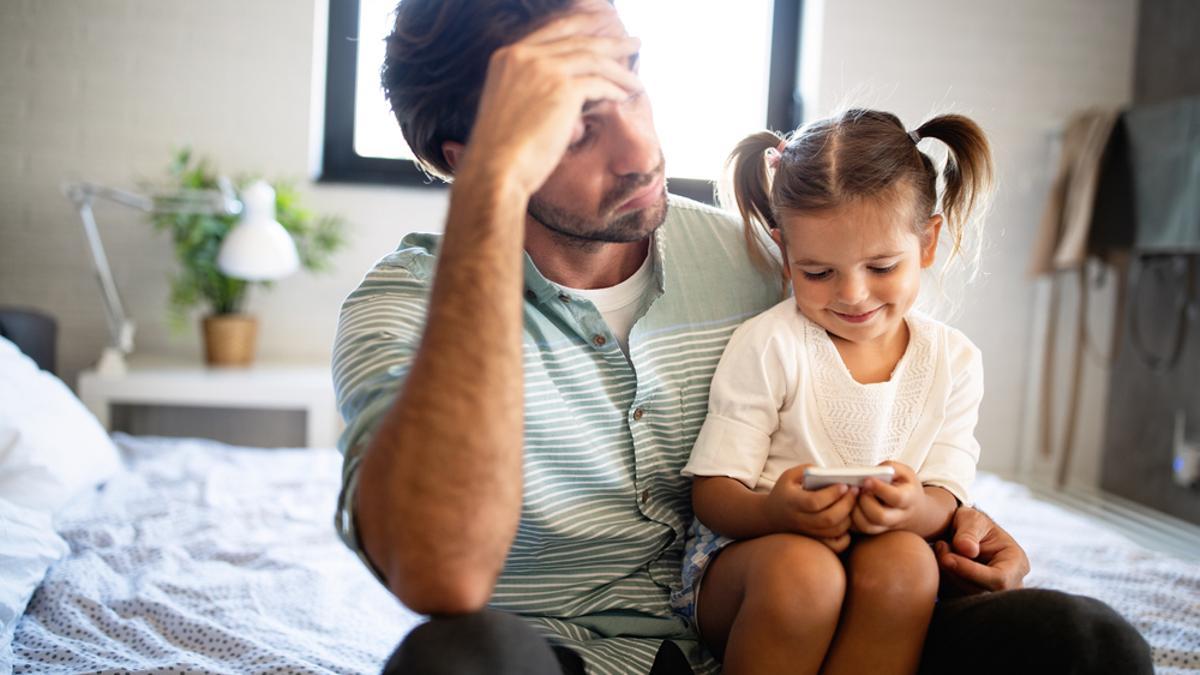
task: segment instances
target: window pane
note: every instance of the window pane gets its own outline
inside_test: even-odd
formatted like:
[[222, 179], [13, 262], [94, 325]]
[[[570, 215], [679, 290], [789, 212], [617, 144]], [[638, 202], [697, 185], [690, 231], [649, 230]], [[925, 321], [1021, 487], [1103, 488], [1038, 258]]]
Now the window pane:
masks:
[[359, 156], [401, 159], [412, 159], [413, 155], [404, 140], [398, 124], [392, 115], [380, 84], [380, 70], [385, 54], [384, 40], [392, 30], [396, 0], [360, 0], [359, 27], [359, 38], [357, 54], [354, 135], [354, 149]]
[[645, 1], [631, 0], [617, 3], [629, 32], [643, 40], [640, 73], [653, 105], [657, 128], [667, 161], [667, 175], [680, 178], [718, 179], [725, 157], [744, 136], [765, 127], [770, 61], [772, 0], [665, 0]]
[[[772, 0], [667, 0], [643, 1], [627, 0], [617, 4], [630, 33], [643, 39], [640, 73], [654, 107], [657, 128], [668, 163], [668, 175], [679, 178], [718, 179], [725, 156], [742, 137], [765, 126], [770, 62]], [[359, 156], [407, 159], [412, 157], [380, 91], [378, 72], [384, 56], [383, 39], [391, 29], [395, 0], [361, 0], [354, 145]]]

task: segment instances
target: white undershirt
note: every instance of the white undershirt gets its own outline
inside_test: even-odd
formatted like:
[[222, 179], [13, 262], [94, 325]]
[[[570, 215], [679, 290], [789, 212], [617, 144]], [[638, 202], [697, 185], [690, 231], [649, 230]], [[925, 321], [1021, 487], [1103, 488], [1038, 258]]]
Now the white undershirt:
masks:
[[631, 329], [642, 307], [654, 279], [650, 252], [648, 252], [643, 262], [636, 272], [625, 280], [611, 287], [596, 289], [579, 289], [564, 287], [564, 291], [593, 303], [618, 341], [620, 347], [627, 357], [629, 353], [628, 340]]

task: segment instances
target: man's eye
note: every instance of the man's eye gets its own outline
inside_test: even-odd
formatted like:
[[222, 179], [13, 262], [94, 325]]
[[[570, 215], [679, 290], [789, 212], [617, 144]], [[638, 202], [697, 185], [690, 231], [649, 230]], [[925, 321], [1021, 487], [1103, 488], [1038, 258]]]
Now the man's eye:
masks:
[[585, 123], [581, 132], [577, 139], [573, 140], [569, 146], [569, 151], [576, 151], [581, 149], [589, 143], [593, 136], [593, 128], [591, 123]]
[[894, 264], [884, 267], [869, 267], [868, 269], [872, 272], [879, 275], [884, 275], [889, 273], [893, 271], [898, 267], [898, 263], [892, 263]]
[[818, 281], [829, 278], [832, 272], [829, 270], [825, 270], [820, 272], [812, 272], [804, 271], [803, 275], [807, 280]]

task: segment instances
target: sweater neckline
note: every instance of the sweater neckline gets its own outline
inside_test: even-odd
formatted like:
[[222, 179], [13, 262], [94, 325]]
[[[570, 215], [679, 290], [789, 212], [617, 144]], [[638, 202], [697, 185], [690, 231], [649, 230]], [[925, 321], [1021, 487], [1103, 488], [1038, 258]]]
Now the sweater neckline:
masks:
[[914, 346], [918, 339], [916, 322], [912, 320], [911, 313], [903, 318], [908, 329], [908, 340], [903, 353], [890, 373], [887, 379], [879, 382], [865, 383], [860, 382], [853, 376], [827, 330], [801, 314], [806, 324], [810, 339], [824, 354], [827, 360], [837, 364], [835, 368], [847, 384], [866, 390], [894, 388], [903, 375], [915, 350]]

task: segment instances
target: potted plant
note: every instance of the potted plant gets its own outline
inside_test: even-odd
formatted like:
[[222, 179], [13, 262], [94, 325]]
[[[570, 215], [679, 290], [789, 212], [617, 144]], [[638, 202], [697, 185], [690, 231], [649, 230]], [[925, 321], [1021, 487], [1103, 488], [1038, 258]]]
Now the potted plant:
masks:
[[[191, 310], [198, 306], [207, 306], [208, 312], [204, 317], [205, 355], [210, 365], [247, 365], [253, 360], [257, 329], [257, 320], [241, 311], [249, 287], [256, 283], [269, 287], [271, 282], [251, 282], [226, 276], [218, 267], [217, 258], [223, 241], [238, 220], [238, 216], [197, 213], [155, 213], [151, 217], [154, 228], [171, 234], [180, 269], [172, 280], [169, 301], [171, 324], [177, 329], [184, 326]], [[337, 216], [315, 215], [301, 205], [299, 192], [290, 183], [278, 182], [273, 185], [275, 192], [275, 219], [284, 227], [295, 243], [301, 267], [316, 272], [328, 269], [332, 255], [344, 245], [345, 220]], [[189, 147], [176, 151], [169, 168], [169, 182], [153, 187], [160, 192], [217, 189], [219, 175], [209, 160], [195, 157]], [[239, 192], [257, 179], [252, 176], [241, 176], [232, 181]]]

